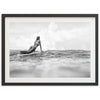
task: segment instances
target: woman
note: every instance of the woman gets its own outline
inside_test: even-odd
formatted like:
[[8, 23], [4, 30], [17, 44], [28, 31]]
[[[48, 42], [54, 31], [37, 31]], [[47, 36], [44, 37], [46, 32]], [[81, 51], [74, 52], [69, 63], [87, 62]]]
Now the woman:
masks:
[[30, 47], [28, 51], [22, 51], [19, 53], [24, 54], [28, 54], [34, 52], [35, 52], [36, 49], [39, 45], [40, 47], [40, 49], [42, 53], [42, 48], [40, 38], [40, 36], [37, 36], [36, 41], [35, 41], [33, 46]]

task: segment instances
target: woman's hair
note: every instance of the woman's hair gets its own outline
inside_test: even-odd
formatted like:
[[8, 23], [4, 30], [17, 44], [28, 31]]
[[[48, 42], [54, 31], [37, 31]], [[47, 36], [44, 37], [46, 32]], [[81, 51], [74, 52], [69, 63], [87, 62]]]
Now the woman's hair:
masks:
[[36, 40], [39, 40], [40, 38], [40, 36], [37, 36]]

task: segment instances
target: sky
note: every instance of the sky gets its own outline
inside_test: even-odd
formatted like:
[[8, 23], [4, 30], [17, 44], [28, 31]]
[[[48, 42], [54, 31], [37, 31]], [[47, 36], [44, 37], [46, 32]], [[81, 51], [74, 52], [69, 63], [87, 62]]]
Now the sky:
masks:
[[10, 36], [10, 40], [9, 38], [10, 44], [10, 49], [21, 49], [26, 50], [32, 45], [34, 45], [34, 41], [35, 41], [37, 36], [40, 36], [41, 41], [43, 50], [67, 50], [71, 49], [80, 50], [90, 50], [90, 29], [91, 31], [90, 23], [88, 22], [10, 22], [9, 32]]

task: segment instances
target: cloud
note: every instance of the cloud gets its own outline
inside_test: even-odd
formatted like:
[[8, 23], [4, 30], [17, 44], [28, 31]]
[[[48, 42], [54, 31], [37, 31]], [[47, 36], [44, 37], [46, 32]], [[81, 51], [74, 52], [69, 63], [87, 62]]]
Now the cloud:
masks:
[[48, 26], [48, 28], [44, 30], [41, 30], [37, 35], [41, 36], [41, 39], [44, 50], [51, 49], [89, 49], [90, 40], [88, 35], [90, 34], [87, 34], [89, 30], [86, 28], [79, 28], [78, 30], [78, 28], [71, 30], [59, 30], [59, 28], [56, 23], [50, 23]]
[[[30, 45], [33, 45], [35, 40], [37, 36], [40, 36], [42, 44], [43, 50], [48, 50], [61, 49], [59, 50], [66, 49], [90, 49], [90, 40], [89, 36], [90, 38], [89, 34], [90, 35], [89, 31], [89, 27], [79, 27], [78, 29], [78, 27], [68, 30], [66, 28], [62, 29], [59, 28], [61, 27], [57, 24], [59, 23], [51, 22], [48, 25], [48, 27], [42, 28], [39, 27], [39, 31], [36, 32], [36, 30], [33, 34], [31, 31], [31, 34], [23, 35], [21, 35], [19, 34], [12, 37], [14, 39], [11, 39], [10, 43], [12, 48], [20, 49], [24, 49], [29, 48]], [[38, 27], [37, 29], [38, 25], [36, 28], [38, 31]], [[29, 31], [30, 33], [30, 29], [29, 27]], [[28, 30], [27, 28], [27, 32], [28, 34]], [[14, 41], [13, 43], [11, 42]], [[15, 46], [13, 45], [16, 44]], [[20, 31], [19, 29], [18, 31]], [[14, 33], [14, 30], [13, 31]]]

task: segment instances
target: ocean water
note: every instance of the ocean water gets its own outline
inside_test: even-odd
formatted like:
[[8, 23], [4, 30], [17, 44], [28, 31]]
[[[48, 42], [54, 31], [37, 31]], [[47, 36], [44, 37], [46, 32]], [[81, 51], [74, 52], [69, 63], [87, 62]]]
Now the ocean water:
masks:
[[25, 77], [34, 78], [46, 78], [44, 77], [51, 78], [59, 78], [80, 77], [86, 78], [90, 77], [90, 51], [80, 50], [51, 50], [45, 51], [42, 53], [37, 52], [36, 54], [26, 55], [19, 54], [19, 50], [11, 50], [10, 53], [10, 77], [16, 77], [21, 78]]

